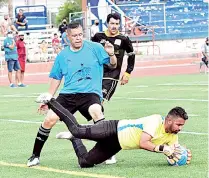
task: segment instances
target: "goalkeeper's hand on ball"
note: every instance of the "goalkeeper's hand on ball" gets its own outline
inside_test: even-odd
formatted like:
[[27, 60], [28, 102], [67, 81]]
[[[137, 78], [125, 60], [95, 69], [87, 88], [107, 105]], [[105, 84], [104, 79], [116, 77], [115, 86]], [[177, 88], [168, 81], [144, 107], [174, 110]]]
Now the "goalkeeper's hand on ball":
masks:
[[176, 162], [180, 159], [181, 155], [180, 157], [180, 149], [179, 151], [178, 147], [176, 147], [165, 145], [159, 145], [155, 147], [154, 151], [159, 153], [163, 153], [164, 155], [168, 157], [168, 161], [172, 164]]
[[187, 149], [188, 158], [187, 159], [187, 164], [190, 164], [192, 158], [192, 154], [190, 149]]
[[[190, 164], [192, 157], [192, 155], [191, 150], [186, 148], [186, 146], [184, 146], [187, 152], [187, 164]], [[182, 151], [179, 144], [178, 145], [174, 145], [175, 149], [175, 152], [179, 154], [182, 154]]]

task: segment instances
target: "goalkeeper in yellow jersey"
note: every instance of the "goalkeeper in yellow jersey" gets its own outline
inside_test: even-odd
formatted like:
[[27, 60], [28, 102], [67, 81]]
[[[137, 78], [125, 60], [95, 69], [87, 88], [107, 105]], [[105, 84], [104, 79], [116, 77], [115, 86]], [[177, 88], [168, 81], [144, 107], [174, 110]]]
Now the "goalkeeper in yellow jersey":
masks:
[[[165, 118], [160, 115], [153, 115], [132, 120], [113, 120], [103, 121], [93, 125], [79, 125], [76, 120], [74, 116], [67, 110], [62, 107], [57, 101], [46, 94], [42, 94], [37, 98], [37, 102], [48, 104], [49, 108], [52, 109], [67, 126], [70, 132], [62, 132], [57, 135], [57, 138], [70, 139], [78, 138], [83, 139], [87, 139], [92, 140], [97, 142], [95, 146], [89, 151], [88, 151], [82, 147], [75, 149], [78, 158], [79, 164], [81, 168], [90, 167], [103, 162], [123, 149], [125, 150], [134, 149], [142, 149], [158, 153], [162, 153], [168, 157], [170, 162], [173, 163], [179, 159], [178, 155], [179, 151], [175, 146], [175, 144], [178, 144], [178, 137], [177, 133], [181, 130], [185, 123], [188, 118], [186, 111], [180, 107], [176, 107], [170, 110]], [[191, 153], [188, 149], [188, 158], [187, 163], [190, 163], [191, 157]]]

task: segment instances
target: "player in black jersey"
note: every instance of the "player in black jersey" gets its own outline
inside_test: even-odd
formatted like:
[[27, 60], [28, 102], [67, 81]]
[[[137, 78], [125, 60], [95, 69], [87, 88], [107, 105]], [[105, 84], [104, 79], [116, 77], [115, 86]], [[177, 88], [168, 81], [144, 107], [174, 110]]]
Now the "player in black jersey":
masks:
[[[103, 46], [107, 40], [108, 41], [113, 45], [114, 45], [115, 54], [117, 59], [117, 67], [114, 69], [108, 66], [109, 65], [104, 65], [104, 69], [103, 84], [102, 88], [103, 90], [103, 98], [106, 100], [110, 100], [110, 99], [114, 93], [119, 80], [120, 80], [121, 84], [122, 85], [128, 83], [130, 76], [130, 75], [134, 68], [135, 60], [135, 56], [131, 40], [128, 37], [121, 34], [119, 32], [120, 23], [121, 19], [119, 14], [115, 13], [113, 14], [109, 14], [107, 17], [107, 21], [106, 19], [108, 29], [105, 32], [97, 33], [92, 37], [92, 41], [101, 43]], [[120, 75], [123, 62], [123, 57], [124, 59], [125, 52], [126, 52], [128, 56], [127, 63], [127, 67], [125, 73], [123, 74], [121, 79], [120, 79]]]
[[[119, 79], [121, 83], [121, 85], [124, 85], [128, 83], [130, 76], [130, 75], [134, 68], [135, 62], [135, 56], [134, 51], [131, 40], [126, 36], [123, 35], [119, 33], [119, 29], [121, 20], [120, 15], [116, 13], [112, 14], [109, 14], [106, 21], [108, 29], [104, 32], [97, 33], [93, 36], [91, 40], [95, 42], [101, 43], [104, 47], [105, 42], [108, 41], [114, 46], [114, 52], [117, 59], [117, 67], [114, 69], [107, 65], [104, 65], [104, 73], [102, 85], [103, 99], [109, 101], [112, 96], [114, 93], [117, 86]], [[125, 52], [126, 52], [128, 56], [127, 63], [127, 67], [125, 72], [120, 79], [120, 75], [123, 62], [123, 57], [124, 59]], [[112, 164], [116, 163], [116, 161], [115, 156], [114, 156], [107, 160], [106, 159], [106, 164]]]

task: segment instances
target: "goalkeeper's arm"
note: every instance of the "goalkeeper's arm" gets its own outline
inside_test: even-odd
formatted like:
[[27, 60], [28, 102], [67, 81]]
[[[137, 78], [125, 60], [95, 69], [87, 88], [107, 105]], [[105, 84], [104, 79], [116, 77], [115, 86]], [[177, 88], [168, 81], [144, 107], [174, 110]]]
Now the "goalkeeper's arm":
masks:
[[142, 132], [140, 142], [140, 148], [143, 149], [154, 152], [163, 153], [167, 156], [169, 156], [173, 154], [174, 153], [174, 149], [171, 149], [173, 148], [167, 145], [159, 145], [157, 146], [151, 142], [152, 136], [145, 132]]
[[156, 146], [157, 145], [155, 145], [151, 142], [152, 136], [145, 132], [142, 132], [140, 140], [140, 144], [139, 145], [141, 149], [146, 149], [144, 150], [152, 151], [153, 152]]

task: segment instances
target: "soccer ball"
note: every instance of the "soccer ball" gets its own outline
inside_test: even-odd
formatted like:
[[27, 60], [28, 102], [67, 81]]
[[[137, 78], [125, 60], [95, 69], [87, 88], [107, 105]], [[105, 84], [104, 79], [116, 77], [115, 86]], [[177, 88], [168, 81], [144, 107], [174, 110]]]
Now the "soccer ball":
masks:
[[187, 164], [188, 154], [188, 153], [186, 149], [187, 148], [182, 147], [184, 146], [179, 146], [179, 147], [181, 151], [180, 157], [181, 156], [179, 160], [173, 164], [172, 164], [168, 161], [168, 157], [167, 160], [168, 164], [172, 166], [182, 166]]

